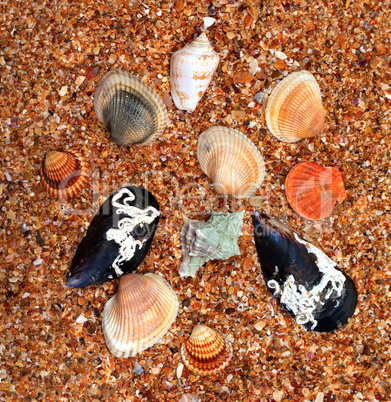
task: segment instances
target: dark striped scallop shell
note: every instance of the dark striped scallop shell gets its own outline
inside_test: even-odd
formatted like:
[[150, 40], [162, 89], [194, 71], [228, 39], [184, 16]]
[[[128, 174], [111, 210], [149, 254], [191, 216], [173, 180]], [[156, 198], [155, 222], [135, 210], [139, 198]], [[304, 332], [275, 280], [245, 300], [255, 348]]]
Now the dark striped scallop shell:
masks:
[[69, 150], [67, 151], [48, 151], [45, 156], [40, 172], [41, 178], [41, 184], [51, 197], [64, 200], [69, 199], [80, 193], [83, 188], [87, 186], [90, 175], [90, 166], [83, 156], [78, 152], [74, 150]]
[[163, 133], [167, 122], [167, 110], [162, 100], [154, 90], [142, 81], [125, 71], [119, 70], [112, 70], [103, 76], [96, 91], [94, 99], [94, 107], [95, 113], [100, 121], [106, 126], [115, 142], [120, 145], [143, 145], [147, 144]]

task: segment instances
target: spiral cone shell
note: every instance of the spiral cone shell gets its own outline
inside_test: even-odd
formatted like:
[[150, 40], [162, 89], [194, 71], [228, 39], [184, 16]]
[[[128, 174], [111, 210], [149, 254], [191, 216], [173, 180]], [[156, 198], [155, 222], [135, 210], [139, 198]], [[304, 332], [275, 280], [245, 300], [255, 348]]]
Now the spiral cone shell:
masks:
[[117, 294], [112, 297], [106, 304], [102, 316], [102, 326], [107, 346], [111, 353], [118, 357], [125, 357], [133, 356], [157, 343], [165, 335], [176, 318], [179, 304], [177, 296], [169, 284], [161, 276], [149, 273], [144, 276], [132, 273], [121, 277]]
[[197, 375], [209, 375], [214, 374], [226, 367], [233, 355], [232, 346], [230, 342], [219, 332], [202, 324], [198, 324], [193, 328], [192, 333], [188, 340], [182, 345], [181, 351], [181, 355], [185, 365]]
[[177, 109], [186, 110], [190, 113], [194, 111], [197, 105], [210, 83], [213, 75], [217, 68], [219, 61], [219, 56], [213, 49], [205, 33], [202, 33], [200, 36], [183, 48], [174, 53], [171, 58], [170, 71], [171, 94]]
[[64, 200], [69, 199], [80, 193], [83, 188], [87, 186], [90, 175], [90, 166], [83, 156], [78, 152], [74, 150], [64, 151], [48, 151], [45, 156], [40, 172], [42, 187], [48, 192], [51, 197]]
[[304, 138], [314, 137], [322, 131], [324, 124], [324, 110], [322, 105], [320, 89], [318, 84], [312, 74], [307, 71], [301, 71], [292, 73], [282, 80], [274, 89], [268, 101], [265, 118], [268, 128], [275, 137], [284, 142], [294, 142]]
[[149, 143], [162, 134], [167, 123], [167, 110], [162, 100], [154, 90], [142, 81], [127, 72], [120, 70], [112, 70], [103, 76], [96, 91], [94, 99], [94, 107], [95, 113], [100, 121], [106, 126], [115, 142], [120, 145], [144, 145]]
[[285, 190], [288, 202], [298, 215], [311, 220], [319, 220], [328, 217], [331, 213], [337, 201], [340, 203], [345, 199], [346, 195], [342, 176], [338, 169], [331, 167], [323, 167], [316, 163], [305, 162], [297, 165], [289, 172], [285, 182]]
[[237, 198], [245, 198], [249, 197], [259, 188], [263, 181], [265, 176], [265, 167], [263, 159], [260, 153], [254, 144], [243, 134], [240, 131], [220, 126], [216, 126], [209, 129], [201, 135], [198, 142], [197, 153], [198, 158], [202, 171], [213, 181], [215, 190], [218, 194], [226, 194], [231, 195]]

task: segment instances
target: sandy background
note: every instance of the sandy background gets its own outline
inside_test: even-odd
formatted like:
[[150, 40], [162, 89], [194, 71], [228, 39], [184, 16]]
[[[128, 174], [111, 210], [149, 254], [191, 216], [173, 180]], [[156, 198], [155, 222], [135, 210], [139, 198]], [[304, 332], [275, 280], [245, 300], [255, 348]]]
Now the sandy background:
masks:
[[[197, 395], [200, 401], [391, 401], [390, 282], [390, 113], [391, 44], [390, 1], [261, 1], [172, 2], [92, 1], [7, 1], [0, 2], [0, 156], [1, 240], [0, 249], [0, 399], [6, 401], [111, 401], [177, 401], [185, 392]], [[123, 185], [143, 185], [157, 197], [163, 214], [149, 254], [137, 272], [159, 272], [172, 284], [180, 300], [179, 316], [162, 342], [132, 359], [117, 359], [108, 352], [101, 332], [101, 315], [105, 303], [116, 291], [118, 281], [76, 290], [64, 287], [72, 257], [101, 202]], [[258, 207], [283, 221], [334, 259], [354, 279], [359, 295], [357, 311], [345, 328], [331, 334], [308, 332], [281, 310], [265, 288], [253, 243], [251, 213]], [[167, 103], [170, 121], [163, 136], [146, 148], [116, 146], [93, 112], [93, 95], [100, 77], [112, 68], [122, 68], [137, 75], [154, 88]], [[241, 201], [216, 195], [209, 179], [201, 172], [196, 155], [197, 138], [206, 129], [215, 124], [238, 128], [255, 143], [265, 159], [267, 175], [255, 198]], [[280, 142], [267, 131], [264, 116], [267, 97], [281, 77], [301, 68], [313, 73], [321, 87], [327, 122], [321, 136], [291, 144]], [[243, 255], [226, 261], [212, 261], [199, 270], [196, 279], [183, 279], [177, 274], [181, 259], [179, 236], [183, 213], [194, 219], [207, 220], [211, 212], [246, 210], [243, 234], [239, 242]], [[207, 34], [222, 59], [210, 87], [193, 114], [180, 112], [170, 103], [169, 56], [199, 34], [204, 16], [214, 16], [218, 21]], [[348, 196], [329, 218], [316, 223], [299, 218], [288, 205], [283, 188], [286, 175], [294, 164], [311, 160], [326, 166], [336, 166], [343, 174]], [[51, 199], [40, 185], [39, 170], [46, 150], [76, 148], [88, 158], [94, 169], [91, 187], [67, 204]], [[223, 331], [233, 343], [234, 357], [227, 369], [215, 376], [199, 377], [184, 369], [179, 379], [180, 347], [198, 321]], [[261, 102], [253, 101], [258, 92], [266, 94]]]

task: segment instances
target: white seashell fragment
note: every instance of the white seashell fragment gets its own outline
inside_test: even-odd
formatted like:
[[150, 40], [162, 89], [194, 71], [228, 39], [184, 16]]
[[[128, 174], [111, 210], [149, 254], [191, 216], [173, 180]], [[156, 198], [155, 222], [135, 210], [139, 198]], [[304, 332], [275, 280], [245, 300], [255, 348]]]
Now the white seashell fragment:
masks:
[[182, 395], [178, 402], [199, 402], [199, 400], [197, 396], [193, 394], [187, 393]]
[[213, 49], [205, 33], [202, 33], [200, 36], [183, 48], [174, 53], [171, 58], [170, 71], [171, 93], [174, 102], [177, 108], [181, 110], [186, 110], [190, 113], [194, 111], [197, 105], [210, 83], [213, 75], [217, 68], [219, 61], [219, 56]]
[[253, 59], [249, 64], [250, 69], [249, 70], [250, 75], [254, 76], [257, 73], [258, 69], [258, 61], [257, 59]]
[[205, 17], [203, 18], [204, 24], [203, 30], [205, 30], [211, 26], [216, 22], [216, 19], [215, 19], [211, 17]]

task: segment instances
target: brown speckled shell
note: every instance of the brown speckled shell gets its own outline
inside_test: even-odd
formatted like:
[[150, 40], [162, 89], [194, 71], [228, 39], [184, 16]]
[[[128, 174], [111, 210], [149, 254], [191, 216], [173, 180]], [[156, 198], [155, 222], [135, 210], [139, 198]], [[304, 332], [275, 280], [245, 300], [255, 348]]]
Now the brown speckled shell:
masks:
[[182, 345], [181, 354], [184, 363], [188, 368], [188, 369], [199, 375], [209, 375], [214, 374], [226, 367], [233, 355], [232, 346], [230, 342], [219, 332], [202, 324], [198, 324], [193, 328], [192, 333], [188, 340]]
[[83, 156], [77, 150], [70, 150], [66, 151], [48, 151], [45, 156], [40, 172], [42, 187], [48, 192], [51, 197], [63, 200], [69, 199], [80, 193], [83, 188], [87, 186], [91, 173], [90, 166]]
[[307, 71], [301, 71], [292, 73], [282, 80], [274, 89], [268, 101], [265, 115], [267, 126], [271, 133], [280, 140], [286, 142], [294, 142], [304, 138], [314, 137], [322, 131], [324, 124], [324, 119], [325, 115], [321, 99], [321, 94], [319, 86], [317, 82], [311, 73]]

